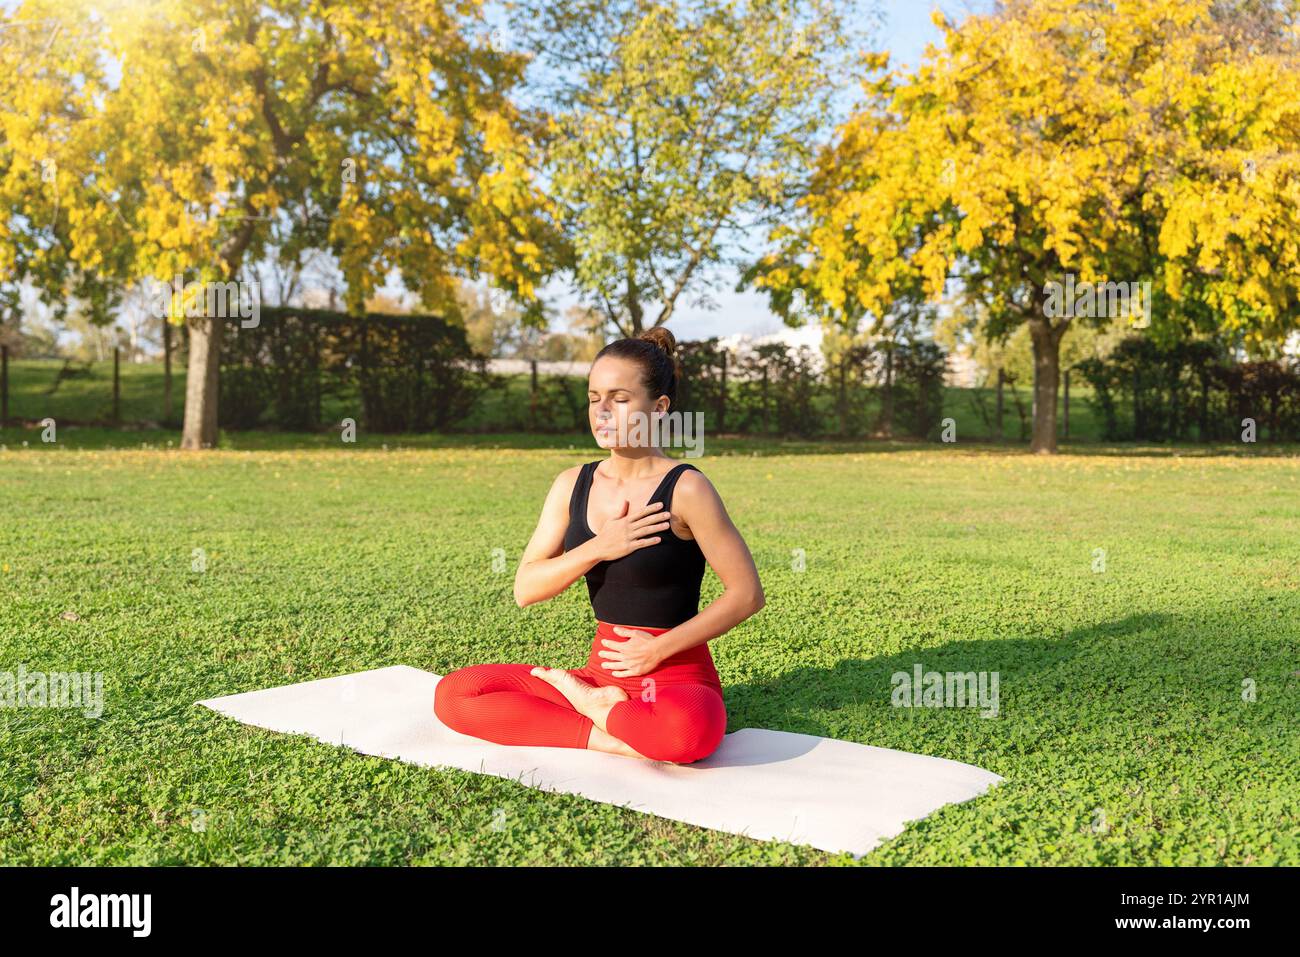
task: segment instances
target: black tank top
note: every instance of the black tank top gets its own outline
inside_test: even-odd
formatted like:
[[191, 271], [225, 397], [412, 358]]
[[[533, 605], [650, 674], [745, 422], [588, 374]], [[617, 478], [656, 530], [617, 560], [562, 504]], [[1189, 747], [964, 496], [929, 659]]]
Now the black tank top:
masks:
[[[701, 584], [706, 561], [697, 541], [679, 538], [670, 528], [655, 534], [662, 540], [657, 544], [636, 549], [619, 559], [599, 562], [586, 573], [590, 601], [597, 620], [614, 624], [660, 628], [672, 628], [697, 615]], [[583, 466], [572, 493], [569, 508], [569, 522], [564, 539], [564, 551], [572, 550], [596, 535], [587, 523], [587, 510], [593, 473], [600, 462], [591, 462]], [[696, 469], [693, 465], [682, 463], [671, 469], [646, 503], [662, 502], [665, 510], [670, 510], [673, 488], [685, 469]]]

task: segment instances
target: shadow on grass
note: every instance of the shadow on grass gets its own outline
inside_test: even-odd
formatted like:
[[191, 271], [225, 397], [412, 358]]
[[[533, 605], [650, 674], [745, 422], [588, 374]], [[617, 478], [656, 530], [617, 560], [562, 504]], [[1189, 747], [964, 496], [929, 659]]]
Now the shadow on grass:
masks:
[[[1047, 719], [1041, 708], [1047, 700], [1079, 701], [1092, 692], [1104, 696], [1123, 686], [1127, 679], [1149, 680], [1152, 663], [1172, 660], [1195, 648], [1196, 637], [1194, 626], [1163, 613], [1146, 613], [1076, 629], [1057, 639], [1026, 639], [955, 641], [874, 658], [844, 660], [829, 668], [799, 667], [768, 681], [723, 685], [731, 732], [745, 727], [773, 729], [879, 745], [897, 734], [887, 733], [882, 724], [921, 712], [984, 711], [978, 698], [964, 708], [894, 707], [895, 673], [913, 677], [918, 664], [924, 672], [997, 674], [997, 714], [983, 720], [990, 729], [1006, 730], [1008, 692], [1016, 718]], [[1072, 709], [1065, 704], [1052, 714], [1059, 719]], [[1089, 662], [1089, 668], [1070, 667], [1081, 657]], [[1110, 658], [1101, 656], [1114, 642], [1119, 644]], [[1024, 712], [1015, 710], [1017, 700], [1030, 706]], [[969, 757], [935, 754], [963, 761]]]

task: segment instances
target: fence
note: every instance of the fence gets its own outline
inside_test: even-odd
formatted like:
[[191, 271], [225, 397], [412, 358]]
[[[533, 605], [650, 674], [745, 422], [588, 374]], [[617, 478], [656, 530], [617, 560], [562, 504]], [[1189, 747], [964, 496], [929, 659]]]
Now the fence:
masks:
[[[122, 349], [114, 348], [111, 354], [111, 375], [103, 392], [102, 401], [95, 404], [95, 414], [88, 419], [84, 416], [71, 416], [74, 421], [89, 421], [97, 424], [120, 425], [127, 421], [122, 410]], [[0, 427], [25, 417], [14, 415], [10, 405], [14, 390], [11, 369], [12, 352], [8, 344], [0, 345]], [[70, 358], [46, 362], [51, 367], [50, 386], [44, 391], [47, 396], [52, 395], [66, 382], [90, 379], [93, 363], [78, 363]], [[37, 418], [54, 417], [66, 421], [71, 417], [60, 414], [56, 416], [54, 408], [43, 403], [42, 414]]]
[[[585, 376], [590, 363], [487, 359], [472, 353], [462, 328], [435, 316], [352, 315], [322, 310], [263, 308], [258, 327], [245, 329], [233, 320], [226, 331], [220, 380], [219, 421], [229, 429], [323, 430], [352, 417], [371, 432], [514, 431], [581, 433], [588, 427]], [[725, 349], [716, 338], [679, 343], [684, 374], [675, 410], [701, 414], [710, 433], [822, 436], [934, 436], [943, 413], [944, 356], [931, 342], [902, 340], [857, 347], [828, 362], [820, 353], [777, 343]], [[1300, 366], [1294, 361], [1236, 363], [1223, 345], [1198, 341], [1163, 349], [1143, 337], [1122, 342], [1109, 358], [1080, 363], [1072, 374], [1093, 387], [1083, 434], [1111, 441], [1215, 441], [1240, 438], [1245, 418], [1253, 421], [1261, 441], [1300, 441]], [[121, 350], [97, 365], [64, 359], [14, 363], [13, 350], [0, 347], [0, 423], [33, 422], [48, 416], [69, 424], [179, 426], [181, 380], [175, 389], [168, 366], [130, 364]], [[1003, 436], [1003, 415], [1019, 420], [1020, 438], [1027, 438], [1030, 406], [1013, 384], [1004, 403], [1001, 377], [996, 390], [968, 389], [967, 399], [990, 437]], [[1071, 435], [1071, 371], [1064, 372], [1063, 434]]]
[[767, 343], [736, 351], [720, 348], [716, 338], [682, 343], [683, 381], [678, 400], [683, 411], [701, 411], [713, 431], [810, 437], [820, 435], [855, 436], [905, 434], [920, 437], [931, 436], [941, 421], [946, 355], [931, 342], [918, 340], [885, 340], [848, 349], [831, 362], [804, 345], [794, 349], [780, 343]]
[[[351, 417], [375, 432], [416, 432], [447, 429], [467, 415], [485, 381], [485, 359], [472, 353], [464, 328], [439, 316], [368, 314], [354, 317], [332, 311], [263, 307], [257, 327], [245, 328], [235, 320], [228, 323], [222, 351], [219, 410], [221, 425], [231, 428], [271, 427], [312, 432], [326, 422]], [[327, 400], [334, 415], [324, 416]]]
[[1121, 342], [1106, 360], [1092, 359], [1076, 366], [1094, 387], [1096, 403], [1103, 417], [1105, 439], [1157, 441], [1196, 439], [1205, 441], [1241, 439], [1246, 419], [1253, 423], [1258, 438], [1273, 441], [1300, 441], [1300, 360], [1235, 362], [1224, 344], [1197, 340], [1162, 347], [1143, 337], [1131, 337]]

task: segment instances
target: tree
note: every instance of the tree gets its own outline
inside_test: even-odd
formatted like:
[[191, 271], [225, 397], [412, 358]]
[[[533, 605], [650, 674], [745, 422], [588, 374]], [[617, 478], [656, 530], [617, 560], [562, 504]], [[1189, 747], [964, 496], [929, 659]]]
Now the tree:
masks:
[[611, 326], [630, 336], [667, 321], [689, 290], [696, 289], [703, 302], [717, 269], [730, 261], [728, 250], [746, 228], [778, 221], [798, 191], [797, 184], [830, 117], [834, 61], [846, 44], [844, 18], [836, 0], [750, 0], [744, 3], [694, 0], [520, 0], [512, 24], [545, 69], [540, 89], [556, 119], [546, 158], [554, 195], [564, 206], [574, 282], [585, 302], [602, 311]]
[[537, 323], [528, 323], [522, 311], [510, 304], [497, 301], [490, 291], [463, 282], [459, 294], [459, 311], [463, 319], [469, 341], [475, 352], [490, 357], [508, 356], [530, 329], [536, 330]]
[[1082, 283], [1151, 282], [1154, 302], [1145, 305], [1152, 336], [1219, 327], [1262, 339], [1279, 338], [1296, 326], [1300, 249], [1295, 197], [1300, 165], [1300, 61], [1283, 5], [1252, 0], [1122, 0], [1113, 4], [1055, 0], [1004, 0], [991, 13], [953, 24], [935, 13], [945, 39], [915, 70], [889, 71], [887, 55], [865, 55], [867, 100], [820, 157], [798, 220], [772, 231], [777, 248], [751, 270], [754, 282], [779, 298], [804, 289], [833, 311], [885, 313], [896, 300], [921, 294], [936, 302], [955, 283], [985, 311], [984, 336], [998, 341], [1023, 325], [1032, 340], [1035, 378], [1033, 451], [1055, 452], [1060, 343], [1073, 323], [1108, 325], [1113, 313], [1053, 314], [1049, 285], [1071, 277]]
[[[979, 302], [959, 297], [943, 317], [936, 322], [934, 336], [935, 342], [953, 354], [961, 354], [970, 358], [982, 375], [983, 381], [995, 381], [999, 369], [1023, 381], [1032, 381], [1034, 365], [1033, 348], [1028, 326], [1023, 324], [1017, 327], [1004, 338], [994, 339], [981, 333], [987, 328], [987, 314]], [[1059, 358], [1062, 372], [1090, 358], [1104, 358], [1126, 337], [1133, 333], [1133, 326], [1126, 318], [1118, 317], [1105, 326], [1083, 325], [1073, 326], [1060, 345]]]
[[0, 10], [0, 318], [17, 326], [22, 319], [24, 289], [34, 289], [57, 323], [72, 309], [89, 322], [104, 325], [121, 296], [121, 287], [105, 275], [122, 262], [124, 245], [107, 243], [92, 252], [77, 245], [89, 207], [111, 208], [95, 195], [96, 183], [85, 175], [95, 157], [95, 129], [91, 122], [105, 90], [103, 66], [91, 36], [98, 28], [69, 15], [59, 4], [39, 1]]
[[[121, 78], [111, 89], [99, 82], [88, 97], [76, 86], [41, 103], [47, 116], [58, 117], [74, 102], [87, 132], [67, 148], [72, 154], [67, 255], [80, 271], [124, 283], [148, 277], [224, 284], [237, 281], [274, 241], [288, 244], [327, 243], [347, 284], [346, 306], [356, 312], [394, 268], [430, 311], [454, 311], [458, 276], [487, 277], [524, 303], [536, 306], [535, 289], [562, 248], [552, 205], [532, 181], [533, 152], [544, 121], [519, 109], [510, 96], [521, 81], [526, 58], [497, 49], [469, 34], [482, 21], [478, 0], [384, 0], [359, 7], [320, 0], [156, 0], [111, 7], [103, 16], [51, 6], [41, 12], [65, 19], [84, 45], [119, 61]], [[183, 448], [215, 445], [222, 319], [204, 314], [191, 317]], [[47, 272], [47, 286], [59, 286], [64, 277]], [[16, 142], [14, 155], [31, 154], [29, 144]], [[94, 58], [78, 68], [94, 77]], [[172, 320], [181, 319], [181, 303], [173, 302]]]

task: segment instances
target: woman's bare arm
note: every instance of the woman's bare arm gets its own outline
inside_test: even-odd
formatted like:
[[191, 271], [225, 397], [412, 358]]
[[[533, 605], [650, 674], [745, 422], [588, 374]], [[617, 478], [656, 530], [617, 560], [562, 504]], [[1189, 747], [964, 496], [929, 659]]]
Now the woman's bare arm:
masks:
[[723, 634], [759, 611], [765, 605], [765, 598], [753, 558], [743, 538], [732, 522], [719, 495], [709, 480], [697, 470], [687, 470], [678, 481], [673, 496], [673, 510], [685, 523], [699, 545], [708, 563], [722, 581], [724, 592], [695, 616], [655, 639], [656, 652], [661, 660]]
[[521, 558], [514, 585], [515, 601], [522, 607], [548, 599], [562, 592], [599, 562], [615, 560], [637, 549], [660, 542], [658, 533], [668, 528], [667, 513], [662, 511], [662, 502], [629, 511], [631, 504], [625, 501], [619, 514], [607, 521], [598, 534], [566, 553], [562, 548], [569, 521], [568, 505], [581, 465], [564, 471], [555, 479], [544, 503], [538, 524]]

